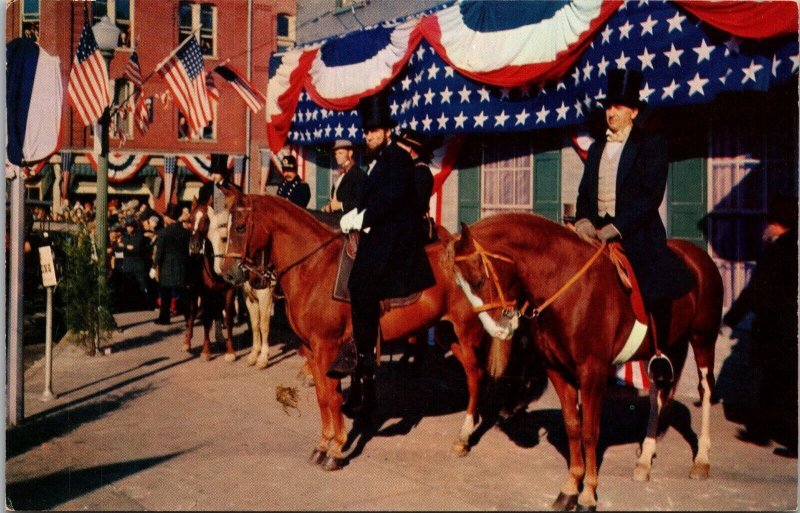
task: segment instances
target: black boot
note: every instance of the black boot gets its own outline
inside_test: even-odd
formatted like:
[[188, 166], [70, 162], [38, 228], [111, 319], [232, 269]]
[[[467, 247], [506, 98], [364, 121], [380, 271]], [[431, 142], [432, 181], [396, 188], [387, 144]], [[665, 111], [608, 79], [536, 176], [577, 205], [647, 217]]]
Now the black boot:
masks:
[[358, 360], [358, 356], [356, 346], [353, 339], [349, 339], [341, 344], [338, 354], [325, 375], [334, 379], [341, 379], [348, 375], [353, 374]]
[[375, 397], [375, 383], [374, 374], [369, 364], [368, 356], [360, 354], [358, 356], [359, 362], [351, 378], [351, 383], [348, 397], [342, 408], [343, 414], [350, 418], [354, 418], [370, 413], [374, 408], [376, 400]]

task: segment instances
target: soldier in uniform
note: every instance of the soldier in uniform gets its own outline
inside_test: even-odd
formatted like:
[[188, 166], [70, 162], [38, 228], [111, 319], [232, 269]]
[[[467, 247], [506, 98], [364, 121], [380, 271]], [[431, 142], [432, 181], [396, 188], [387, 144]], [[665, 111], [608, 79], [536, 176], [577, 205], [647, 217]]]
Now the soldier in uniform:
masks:
[[295, 157], [290, 155], [285, 155], [281, 161], [281, 166], [284, 179], [277, 189], [277, 195], [284, 198], [301, 207], [306, 208], [310, 200], [311, 195], [309, 185], [300, 178], [297, 173], [297, 163]]

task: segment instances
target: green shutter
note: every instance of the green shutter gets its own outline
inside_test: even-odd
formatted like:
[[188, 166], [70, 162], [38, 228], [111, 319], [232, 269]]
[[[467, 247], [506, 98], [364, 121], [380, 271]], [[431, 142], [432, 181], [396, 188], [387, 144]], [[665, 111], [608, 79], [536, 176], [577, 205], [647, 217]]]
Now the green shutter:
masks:
[[703, 157], [674, 162], [670, 164], [670, 177], [668, 183], [668, 237], [688, 240], [705, 249], [706, 244], [701, 227], [701, 222], [707, 213], [706, 203], [707, 186], [706, 161]]
[[470, 224], [476, 222], [480, 217], [481, 198], [480, 181], [480, 166], [463, 168], [458, 171], [458, 221]]
[[558, 150], [534, 154], [533, 201], [534, 212], [560, 223], [561, 211], [561, 192], [560, 176], [561, 152]]
[[316, 201], [317, 209], [321, 209], [328, 201], [330, 197], [330, 190], [331, 186], [330, 179], [331, 174], [330, 169], [331, 163], [330, 152], [318, 148], [315, 155], [316, 161]]

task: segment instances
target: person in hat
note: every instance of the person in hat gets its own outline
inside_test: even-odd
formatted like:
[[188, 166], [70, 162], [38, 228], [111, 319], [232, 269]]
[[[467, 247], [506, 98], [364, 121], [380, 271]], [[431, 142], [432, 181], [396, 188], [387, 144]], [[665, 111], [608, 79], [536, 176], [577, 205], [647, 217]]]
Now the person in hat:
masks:
[[149, 266], [147, 261], [148, 257], [147, 251], [149, 246], [149, 241], [145, 238], [138, 222], [136, 218], [132, 216], [125, 217], [125, 233], [121, 234], [120, 245], [123, 251], [123, 272], [127, 274], [137, 285], [140, 293], [139, 304], [142, 309], [151, 309], [151, 293], [147, 278]]
[[297, 173], [297, 162], [294, 156], [290, 155], [284, 155], [281, 160], [281, 169], [284, 179], [277, 189], [277, 195], [284, 198], [305, 209], [311, 198], [310, 186], [300, 178]]
[[[688, 293], [694, 285], [694, 279], [685, 265], [666, 245], [666, 231], [658, 210], [664, 196], [668, 174], [668, 157], [665, 139], [658, 135], [645, 132], [634, 124], [642, 106], [638, 98], [643, 75], [635, 70], [615, 69], [608, 72], [607, 96], [602, 103], [605, 109], [606, 137], [593, 143], [590, 148], [578, 191], [575, 228], [578, 235], [588, 242], [620, 241], [634, 270], [646, 307], [655, 320], [655, 340], [668, 340], [672, 301]], [[672, 366], [666, 358], [659, 358], [650, 366], [657, 386], [668, 386], [673, 380]]]
[[337, 212], [342, 214], [355, 208], [358, 196], [365, 173], [361, 168], [355, 165], [354, 156], [354, 150], [352, 142], [346, 139], [337, 139], [334, 144], [332, 150], [337, 166], [337, 177], [331, 189], [331, 199], [322, 207], [322, 212]]
[[401, 131], [397, 141], [397, 145], [407, 151], [412, 158], [414, 164], [415, 208], [420, 220], [419, 225], [419, 233], [424, 243], [436, 241], [436, 233], [433, 220], [429, 217], [430, 199], [433, 191], [434, 179], [429, 166], [432, 155], [432, 140], [416, 130], [406, 128]]
[[797, 394], [798, 336], [798, 198], [777, 196], [770, 199], [763, 236], [765, 246], [757, 261], [750, 281], [723, 318], [723, 325], [732, 328], [738, 326], [748, 312], [754, 312], [751, 327], [752, 342], [750, 360], [757, 381], [758, 399], [755, 410], [746, 419], [745, 428], [736, 435], [740, 440], [765, 446], [773, 440], [786, 447], [775, 449], [776, 454], [797, 458], [797, 432], [798, 398]]
[[167, 209], [164, 219], [166, 225], [156, 241], [154, 264], [158, 278], [160, 302], [159, 315], [155, 323], [165, 325], [170, 323], [170, 313], [173, 303], [180, 305], [178, 309], [187, 317], [188, 313], [183, 302], [189, 254], [190, 231], [177, 221], [181, 213], [179, 206], [172, 203]]
[[197, 201], [202, 204], [207, 204], [213, 199], [212, 207], [218, 211], [224, 203], [224, 196], [219, 188], [226, 186], [233, 187], [241, 192], [241, 188], [230, 180], [230, 170], [227, 165], [228, 161], [228, 154], [212, 153], [210, 167], [209, 171], [211, 179], [202, 185], [198, 193]]
[[417, 214], [413, 163], [411, 157], [392, 140], [392, 130], [397, 124], [390, 117], [386, 97], [382, 94], [361, 99], [358, 107], [365, 136], [369, 164], [356, 207], [345, 214], [339, 222], [343, 232], [359, 232], [357, 250], [348, 283], [351, 299], [351, 313], [354, 339], [343, 343], [337, 356], [327, 373], [331, 377], [340, 379], [352, 373], [350, 392], [342, 411], [350, 417], [369, 412], [375, 403], [375, 348], [378, 336], [381, 300], [396, 297], [403, 297], [435, 285], [435, 279], [422, 242], [415, 234]]

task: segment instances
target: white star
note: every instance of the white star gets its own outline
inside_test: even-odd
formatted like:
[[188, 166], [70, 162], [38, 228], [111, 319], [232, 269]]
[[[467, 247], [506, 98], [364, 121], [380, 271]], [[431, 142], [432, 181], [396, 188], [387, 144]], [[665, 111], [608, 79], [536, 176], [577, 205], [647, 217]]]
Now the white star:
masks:
[[610, 37], [613, 33], [613, 29], [609, 26], [607, 25], [605, 29], [601, 34], [602, 36], [602, 40], [601, 44], [611, 43], [610, 42]]
[[471, 91], [467, 88], [465, 84], [459, 92], [460, 98], [460, 102], [463, 103], [469, 103], [469, 99], [471, 92]]
[[640, 101], [647, 102], [649, 98], [649, 97], [655, 90], [651, 88], [650, 87], [648, 83], [645, 83], [644, 88], [640, 90]]
[[412, 97], [412, 103], [413, 107], [417, 107], [419, 103], [419, 101], [421, 97], [417, 91], [416, 90], [414, 94]]
[[731, 52], [738, 54], [740, 51], [740, 47], [742, 40], [735, 36], [730, 36], [732, 37], [723, 43], [727, 47], [726, 56]]
[[439, 130], [440, 129], [446, 129], [446, 126], [449, 119], [443, 112], [437, 120]]
[[625, 24], [624, 24], [619, 27], [620, 33], [620, 41], [622, 40], [630, 37], [629, 34], [633, 26], [626, 20]]
[[416, 52], [417, 57], [418, 59], [422, 59], [424, 56], [425, 52], [425, 48], [421, 46], [420, 46]]
[[716, 47], [715, 45], [708, 46], [704, 38], [701, 41], [701, 46], [693, 48], [693, 51], [697, 53], [697, 63], [707, 60], [711, 63], [710, 55]]
[[432, 117], [431, 119], [427, 113], [422, 121], [424, 131], [429, 131], [433, 121]]
[[583, 102], [587, 109], [591, 107], [591, 98], [588, 93], [586, 93], [584, 98]]
[[587, 59], [586, 64], [583, 69], [584, 77], [584, 81], [589, 80], [592, 71], [594, 67], [594, 66], [590, 64]]
[[673, 64], [680, 66], [680, 57], [684, 51], [676, 49], [674, 44], [672, 42], [670, 51], [663, 53], [668, 59], [668, 69]]
[[583, 104], [582, 104], [580, 99], [577, 99], [574, 105], [574, 107], [576, 111], [576, 117], [580, 117], [583, 116]]
[[668, 33], [670, 33], [674, 30], [679, 30], [677, 31], [682, 32], [682, 22], [686, 20], [686, 16], [680, 15], [680, 12], [676, 12], [672, 18], [665, 20], [669, 23]]
[[320, 138], [322, 135], [322, 129], [318, 128], [314, 130], [314, 137], [316, 138]]
[[797, 54], [793, 56], [790, 56], [790, 60], [792, 61], [792, 72], [797, 71], [800, 66], [800, 54]]
[[416, 130], [419, 122], [417, 121], [415, 117], [412, 117], [411, 121], [409, 122], [409, 126], [412, 130]]
[[690, 88], [688, 95], [691, 96], [696, 93], [698, 93], [703, 96], [705, 96], [704, 87], [709, 81], [708, 79], [699, 77], [699, 72], [696, 72], [695, 76], [690, 80], [686, 82]]
[[661, 99], [663, 100], [667, 98], [674, 98], [674, 93], [680, 86], [678, 83], [677, 85], [674, 79], [673, 79], [670, 85], [663, 88], [663, 93]]
[[724, 75], [720, 77], [719, 78], [720, 82], [723, 84], [727, 83], [726, 82], [727, 77], [732, 73], [732, 69], [728, 67]]
[[342, 123], [338, 123], [334, 130], [334, 133], [335, 137], [341, 137], [341, 136], [343, 133], [343, 128], [341, 124]]
[[741, 82], [743, 84], [750, 80], [752, 80], [755, 84], [756, 80], [756, 73], [762, 69], [763, 65], [754, 63], [754, 60], [751, 60], [751, 64], [746, 68], [742, 68], [744, 76]]
[[505, 122], [509, 119], [510, 116], [506, 114], [504, 110], [502, 110], [500, 114], [495, 116], [494, 116], [496, 121], [494, 126], [497, 127], [504, 126]]
[[419, 73], [414, 76], [414, 83], [418, 84], [421, 82], [422, 78], [422, 73]]
[[482, 110], [477, 116], [473, 116], [474, 120], [474, 127], [479, 127], [477, 126], [483, 127], [485, 122], [488, 118], [488, 116], [484, 115], [484, 111]]
[[509, 99], [510, 97], [511, 88], [507, 87], [504, 87], [500, 88], [501, 95], [501, 99]]
[[597, 63], [598, 71], [598, 77], [606, 75], [606, 69], [610, 62], [605, 59], [605, 56], [602, 56], [600, 61]]
[[530, 115], [524, 108], [523, 109], [519, 114], [515, 115], [516, 119], [515, 126], [518, 125], [525, 125], [527, 119]]
[[326, 138], [327, 137], [329, 136], [332, 129], [331, 129], [330, 125], [327, 125], [324, 130], [324, 134]]
[[622, 51], [619, 57], [620, 58], [615, 59], [616, 64], [619, 69], [625, 69], [625, 68], [627, 64], [630, 59], [629, 57], [625, 56], [624, 51]]
[[543, 105], [540, 110], [536, 114], [537, 117], [536, 124], [543, 123], [545, 122], [547, 117], [551, 110], [547, 110], [544, 105]]
[[319, 111], [315, 110], [312, 112], [312, 120], [316, 121], [318, 118]]
[[558, 114], [556, 121], [562, 119], [566, 120], [566, 116], [568, 111], [569, 111], [570, 107], [565, 105], [566, 104], [562, 101], [561, 106], [555, 110]]
[[436, 79], [437, 75], [441, 68], [438, 67], [435, 62], [428, 68], [428, 78], [429, 80], [434, 79]]
[[480, 97], [480, 102], [484, 102], [484, 101], [488, 102], [490, 101], [489, 92], [486, 88], [486, 87], [482, 86], [481, 88], [477, 90], [481, 98]]
[[464, 126], [464, 122], [469, 118], [465, 116], [464, 115], [462, 110], [457, 117], [452, 118], [455, 122], [455, 128], [463, 128]]
[[441, 98], [441, 102], [442, 104], [446, 103], [450, 104], [450, 97], [452, 96], [453, 92], [450, 91], [448, 86], [445, 88], [446, 89], [440, 92]]
[[348, 128], [348, 135], [351, 139], [356, 137], [357, 133], [357, 129], [354, 124], [350, 124], [352, 125]]
[[566, 90], [566, 86], [563, 81], [564, 80], [560, 80], [559, 82], [558, 80], [556, 87], [556, 91], [561, 90]]
[[647, 33], [654, 36], [653, 28], [658, 22], [657, 20], [653, 20], [651, 15], [649, 15], [646, 21], [640, 23], [642, 29], [641, 34], [642, 36]]
[[641, 67], [642, 71], [648, 67], [654, 69], [652, 62], [656, 54], [649, 53], [647, 47], [645, 47], [643, 53], [637, 56], [641, 63]]
[[782, 60], [777, 58], [777, 54], [773, 56], [772, 66], [771, 70], [772, 76], [777, 76], [777, 69], [780, 64]]
[[450, 77], [454, 77], [454, 70], [451, 66], [447, 65], [444, 66], [445, 74], [445, 78]]
[[427, 92], [424, 95], [425, 100], [424, 104], [427, 105], [431, 104], [432, 106], [433, 98], [435, 97], [435, 93], [433, 92], [431, 88], [429, 88]]
[[396, 117], [399, 106], [396, 101], [393, 101], [391, 105], [390, 104], [391, 115]]
[[530, 97], [530, 86], [525, 85], [521, 85], [520, 88], [521, 98], [526, 98]]
[[580, 77], [581, 73], [579, 68], [576, 67], [574, 71], [571, 76], [575, 81], [575, 85], [578, 85], [580, 81]]

